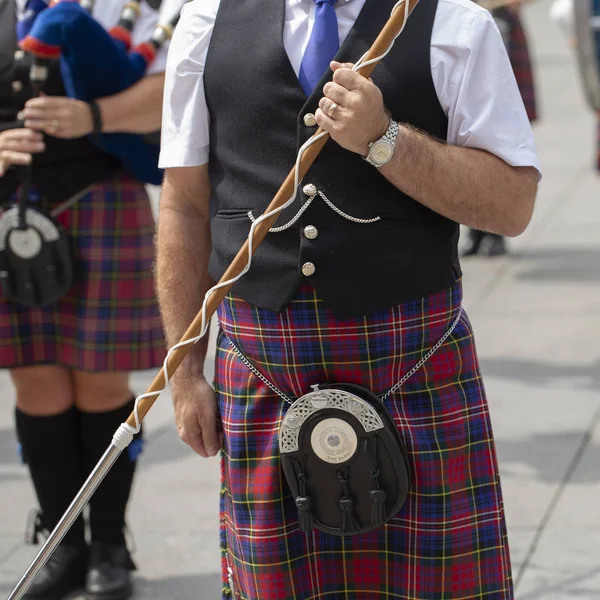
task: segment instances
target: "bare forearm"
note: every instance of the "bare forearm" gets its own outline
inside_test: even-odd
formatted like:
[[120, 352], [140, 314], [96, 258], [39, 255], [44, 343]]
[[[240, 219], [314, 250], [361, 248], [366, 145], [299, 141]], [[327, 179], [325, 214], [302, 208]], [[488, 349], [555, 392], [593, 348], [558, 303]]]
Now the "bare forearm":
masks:
[[103, 131], [107, 133], [118, 132], [138, 133], [142, 134], [154, 132], [160, 128], [161, 122], [164, 79], [164, 74], [157, 74], [145, 77], [128, 89], [118, 94], [102, 98], [97, 101], [101, 112], [103, 124]]
[[479, 229], [510, 236], [520, 235], [531, 218], [537, 187], [537, 171], [531, 167], [517, 168], [510, 166], [496, 156], [481, 150], [451, 146], [438, 141], [421, 132], [401, 125], [393, 159], [381, 168], [381, 174], [399, 189], [419, 202], [451, 220]]
[[[194, 209], [177, 201], [176, 192], [165, 184], [162, 197], [157, 238], [157, 282], [158, 296], [169, 348], [180, 340], [201, 307], [206, 292], [212, 285], [207, 269], [211, 246], [208, 215], [200, 214]], [[207, 336], [191, 347], [188, 355], [178, 371], [178, 378], [202, 376], [208, 338]]]

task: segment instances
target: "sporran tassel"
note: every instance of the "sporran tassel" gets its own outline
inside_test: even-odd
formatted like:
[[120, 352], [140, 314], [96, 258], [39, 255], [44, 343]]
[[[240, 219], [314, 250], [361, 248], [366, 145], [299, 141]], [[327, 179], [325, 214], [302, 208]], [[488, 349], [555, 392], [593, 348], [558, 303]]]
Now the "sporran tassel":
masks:
[[295, 500], [298, 511], [299, 527], [302, 532], [306, 533], [311, 532], [314, 528], [312, 513], [311, 509], [312, 505], [311, 499], [307, 494], [307, 482], [304, 470], [308, 456], [304, 456], [304, 464], [302, 468], [299, 468], [298, 478], [299, 484], [299, 495]]
[[371, 467], [371, 471], [370, 476], [374, 485], [369, 491], [369, 498], [372, 504], [372, 509], [371, 522], [374, 524], [382, 524], [385, 520], [385, 502], [387, 494], [380, 486], [379, 477], [380, 473], [377, 461], [377, 449], [378, 437], [374, 436], [370, 444], [368, 439], [365, 439], [363, 448]]
[[352, 533], [357, 531], [360, 529], [360, 525], [357, 520], [354, 509], [354, 503], [352, 498], [346, 496], [341, 498], [338, 504], [342, 513], [342, 521], [341, 528], [343, 533]]
[[312, 503], [310, 498], [306, 496], [298, 496], [295, 501], [298, 511], [299, 527], [301, 532], [308, 533], [314, 529], [311, 507]]
[[385, 518], [385, 504], [386, 494], [384, 490], [380, 489], [371, 489], [369, 492], [369, 497], [371, 501], [372, 505], [372, 514], [371, 519], [372, 523], [380, 524], [384, 522]]

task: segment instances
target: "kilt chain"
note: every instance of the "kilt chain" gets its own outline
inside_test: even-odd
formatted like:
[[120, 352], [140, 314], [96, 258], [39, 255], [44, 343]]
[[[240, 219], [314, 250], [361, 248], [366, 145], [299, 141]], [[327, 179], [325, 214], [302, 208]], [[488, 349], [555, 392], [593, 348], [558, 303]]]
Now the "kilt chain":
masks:
[[[451, 325], [433, 347], [397, 382], [386, 392], [379, 399], [385, 401], [391, 395], [401, 388], [401, 386], [421, 368], [441, 346], [452, 333], [458, 324], [463, 314], [463, 308], [460, 306], [456, 317]], [[291, 405], [295, 402], [282, 391], [258, 370], [252, 363], [225, 333], [223, 333], [231, 347], [241, 361], [254, 375], [287, 403]], [[316, 389], [319, 386], [311, 386]]]

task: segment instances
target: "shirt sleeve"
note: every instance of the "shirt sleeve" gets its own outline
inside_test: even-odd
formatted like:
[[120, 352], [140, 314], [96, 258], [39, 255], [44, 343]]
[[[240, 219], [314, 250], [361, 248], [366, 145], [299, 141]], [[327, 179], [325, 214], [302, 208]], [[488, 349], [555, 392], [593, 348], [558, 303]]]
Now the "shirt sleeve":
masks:
[[175, 31], [168, 54], [164, 94], [161, 145], [159, 164], [160, 168], [200, 166], [208, 162], [209, 150], [209, 116], [204, 89], [203, 76], [207, 54], [214, 23], [214, 11], [200, 11], [196, 10], [197, 2], [192, 2], [183, 9], [181, 19]]
[[532, 166], [541, 174], [533, 134], [509, 59], [500, 33], [491, 15], [483, 9], [472, 9], [469, 17], [462, 20], [462, 26], [458, 31], [451, 26], [455, 19], [444, 19], [442, 14], [436, 17], [437, 33], [432, 39], [431, 57], [433, 78], [440, 103], [448, 117], [448, 144], [485, 150], [497, 156], [512, 166]]

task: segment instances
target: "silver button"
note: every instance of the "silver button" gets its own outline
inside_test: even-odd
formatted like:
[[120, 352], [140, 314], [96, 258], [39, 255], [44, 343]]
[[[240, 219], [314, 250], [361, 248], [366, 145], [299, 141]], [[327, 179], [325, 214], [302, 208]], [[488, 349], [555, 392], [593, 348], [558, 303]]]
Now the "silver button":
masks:
[[317, 124], [315, 116], [313, 113], [306, 113], [303, 118], [304, 124], [308, 127], [313, 127]]
[[14, 54], [14, 60], [16, 61], [20, 61], [24, 59], [25, 57], [25, 52], [22, 50], [16, 50]]
[[304, 228], [304, 236], [309, 239], [312, 240], [318, 237], [318, 230], [315, 226], [311, 225], [309, 225]]
[[311, 262], [306, 262], [302, 267], [302, 272], [304, 276], [310, 276], [314, 274], [316, 270], [316, 269], [315, 265]]
[[317, 189], [315, 185], [313, 184], [305, 184], [303, 188], [303, 193], [308, 196], [315, 196], [317, 193]]
[[18, 93], [22, 91], [23, 89], [23, 84], [21, 81], [17, 80], [16, 80], [12, 82], [12, 88], [15, 93]]

